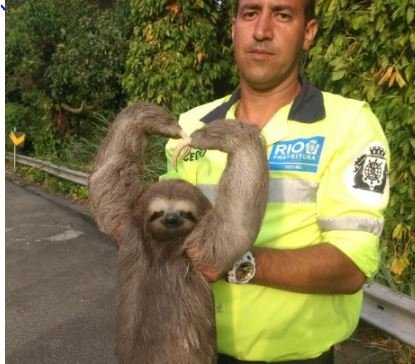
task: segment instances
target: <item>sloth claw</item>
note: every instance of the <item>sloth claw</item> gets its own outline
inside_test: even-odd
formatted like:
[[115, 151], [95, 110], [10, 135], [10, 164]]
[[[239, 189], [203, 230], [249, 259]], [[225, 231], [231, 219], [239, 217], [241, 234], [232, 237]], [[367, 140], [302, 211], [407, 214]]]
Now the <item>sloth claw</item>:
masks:
[[184, 136], [182, 140], [180, 140], [176, 147], [172, 157], [172, 163], [173, 167], [177, 172], [177, 160], [181, 154], [183, 159], [185, 157], [190, 153], [191, 147], [190, 148], [191, 138], [186, 135], [183, 133]]

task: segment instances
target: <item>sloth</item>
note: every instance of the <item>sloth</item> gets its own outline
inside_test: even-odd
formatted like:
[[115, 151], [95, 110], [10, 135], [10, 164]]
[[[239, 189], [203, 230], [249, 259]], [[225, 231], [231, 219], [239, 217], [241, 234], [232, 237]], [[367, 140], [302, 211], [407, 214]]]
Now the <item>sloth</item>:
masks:
[[[202, 275], [192, 264], [186, 253], [186, 249], [196, 246], [200, 253], [200, 260], [211, 265], [222, 275], [251, 247], [259, 231], [265, 209], [268, 192], [268, 174], [266, 150], [256, 127], [239, 121], [217, 120], [192, 133], [190, 137], [186, 136], [176, 121], [162, 108], [150, 103], [139, 103], [128, 107], [120, 112], [98, 150], [93, 171], [89, 178], [89, 189], [91, 206], [99, 228], [107, 234], [112, 234], [119, 225], [123, 226], [117, 260], [118, 278], [118, 305], [116, 319], [115, 354], [119, 363], [165, 364], [170, 363], [193, 364], [212, 364], [216, 362], [216, 342], [213, 298], [209, 284]], [[168, 180], [155, 183], [146, 189], [142, 179], [147, 137], [152, 134], [183, 139], [173, 157], [174, 162], [184, 148], [213, 149], [227, 153], [227, 164], [219, 182], [217, 195], [213, 206], [198, 188], [183, 180]]]

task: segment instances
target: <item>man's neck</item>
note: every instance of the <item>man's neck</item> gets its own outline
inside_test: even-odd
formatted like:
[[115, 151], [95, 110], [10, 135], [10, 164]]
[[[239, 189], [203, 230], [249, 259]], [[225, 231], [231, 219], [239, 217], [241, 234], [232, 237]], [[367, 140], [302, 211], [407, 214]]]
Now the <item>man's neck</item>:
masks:
[[291, 79], [287, 80], [271, 90], [263, 91], [259, 91], [254, 89], [248, 85], [241, 82], [241, 98], [236, 113], [236, 118], [257, 126], [261, 129], [265, 126], [275, 113], [284, 106], [292, 102], [301, 90], [301, 84], [298, 77]]

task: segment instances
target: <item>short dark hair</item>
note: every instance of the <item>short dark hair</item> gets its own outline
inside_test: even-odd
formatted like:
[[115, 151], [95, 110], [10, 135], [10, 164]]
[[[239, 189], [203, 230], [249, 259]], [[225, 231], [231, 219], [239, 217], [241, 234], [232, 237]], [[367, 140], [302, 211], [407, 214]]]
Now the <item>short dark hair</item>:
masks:
[[308, 21], [315, 18], [315, 9], [316, 1], [314, 0], [306, 0], [305, 9], [305, 19], [308, 23]]
[[[314, 0], [305, 0], [305, 19], [307, 23], [310, 20], [315, 18], [315, 9], [316, 1]], [[236, 0], [235, 9], [235, 14], [237, 14], [239, 6], [239, 0]]]

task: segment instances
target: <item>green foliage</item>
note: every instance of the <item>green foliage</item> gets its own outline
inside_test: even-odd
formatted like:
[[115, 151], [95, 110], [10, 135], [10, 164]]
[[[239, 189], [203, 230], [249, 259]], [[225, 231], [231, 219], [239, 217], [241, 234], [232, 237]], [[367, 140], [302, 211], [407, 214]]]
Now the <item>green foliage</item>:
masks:
[[[234, 1], [226, 1], [219, 5], [217, 1], [168, 1], [132, 0], [131, 4], [134, 33], [130, 41], [126, 73], [123, 84], [130, 100], [141, 100], [152, 101], [165, 107], [177, 116], [181, 112], [200, 104], [225, 95], [235, 86], [236, 82], [230, 83], [231, 73], [236, 74], [233, 64], [230, 30]], [[160, 174], [164, 173], [166, 165], [163, 146], [166, 140], [162, 138], [155, 138], [150, 141], [149, 156], [145, 170], [145, 180], [148, 182], [156, 180]]]
[[91, 128], [81, 136], [71, 137], [66, 141], [65, 146], [61, 151], [59, 156], [60, 157], [53, 161], [57, 164], [62, 164], [70, 168], [89, 172], [97, 149], [101, 141], [107, 133], [110, 125], [115, 115], [111, 114], [108, 117], [102, 114], [96, 113], [89, 113], [83, 123]]
[[[51, 192], [56, 194], [65, 196], [69, 198], [87, 202], [88, 196], [88, 192], [87, 187], [65, 180], [49, 174], [41, 170], [35, 168], [24, 166], [20, 166], [18, 165], [15, 172], [23, 178], [28, 182], [34, 184], [39, 185]], [[11, 168], [10, 161], [6, 166], [7, 168]]]
[[[55, 149], [51, 146], [57, 144], [54, 136], [50, 134], [50, 130], [41, 115], [37, 110], [19, 103], [10, 102], [5, 104], [5, 113], [6, 123], [5, 127], [7, 140], [6, 145], [7, 151], [13, 151], [13, 146], [8, 137], [10, 133], [15, 127], [17, 132], [21, 132], [26, 134], [26, 140], [23, 148], [18, 146], [18, 153], [27, 154], [34, 153], [38, 149], [44, 147], [50, 154]], [[53, 144], [48, 144], [44, 137], [49, 134], [49, 138], [45, 138]]]
[[[120, 109], [125, 102], [121, 84], [127, 50], [127, 38], [130, 34], [131, 25], [125, 13], [129, 11], [129, 0], [119, 0], [115, 9], [101, 10], [89, 3], [81, 0], [70, 0], [63, 2], [52, 0], [26, 0], [19, 6], [12, 6], [9, 10], [6, 32], [6, 104], [13, 103], [30, 109], [31, 113], [24, 123], [21, 119], [19, 126], [31, 135], [36, 155], [48, 159], [58, 158], [66, 152], [65, 148], [77, 137], [86, 137], [95, 130], [93, 120], [97, 111], [107, 117]], [[12, 128], [17, 119], [6, 118], [7, 128]]]
[[76, 34], [70, 29], [61, 29], [62, 42], [58, 43], [51, 59], [51, 63], [46, 72], [46, 80], [50, 88], [50, 95], [54, 103], [59, 106], [61, 102], [79, 107], [83, 101], [88, 109], [93, 110], [119, 108], [122, 101], [122, 95], [120, 85], [123, 73], [127, 44], [121, 31], [114, 26], [112, 16], [109, 12], [103, 13], [98, 17], [94, 17], [92, 11], [77, 19]]
[[7, 137], [11, 131], [13, 131], [15, 127], [17, 132], [21, 132], [25, 131], [27, 120], [30, 116], [30, 108], [22, 105], [18, 103], [7, 103], [5, 109], [5, 117], [7, 121], [5, 132]]
[[29, 167], [22, 167], [24, 168], [19, 168], [18, 172], [23, 173], [21, 172], [26, 173], [27, 179], [30, 182], [36, 184], [41, 184], [45, 181], [48, 176], [48, 174], [44, 171]]
[[216, 88], [222, 88], [223, 84], [222, 80], [227, 76], [230, 69], [228, 46], [217, 42], [224, 38], [223, 29], [218, 26], [224, 21], [223, 8], [215, 1], [198, 1], [136, 0], [131, 1], [132, 16], [135, 26], [128, 53], [126, 77], [123, 84], [130, 99], [152, 101], [164, 106], [176, 115], [191, 107], [213, 99], [215, 95]]
[[386, 212], [385, 229], [383, 238], [384, 264], [378, 278], [404, 292], [415, 295], [415, 151], [415, 32], [414, 5], [410, 0], [366, 1], [357, 2], [349, 0], [325, 0], [318, 3], [320, 18], [320, 34], [317, 42], [310, 52], [307, 73], [312, 82], [323, 89], [342, 94], [349, 97], [367, 100], [382, 123], [390, 144], [392, 159], [390, 168], [391, 178], [391, 200]]
[[59, 178], [39, 169], [18, 164], [16, 164], [16, 169], [13, 168], [13, 159], [6, 159], [5, 166], [7, 174], [13, 174], [18, 176], [28, 183], [39, 186], [48, 191], [54, 194], [63, 196], [72, 200], [75, 200], [81, 203], [86, 204], [88, 201], [88, 191], [87, 187]]
[[166, 161], [164, 149], [167, 139], [163, 137], [155, 136], [151, 136], [149, 139], [148, 151], [143, 174], [143, 178], [146, 183], [152, 183], [158, 180], [159, 176], [166, 172]]

